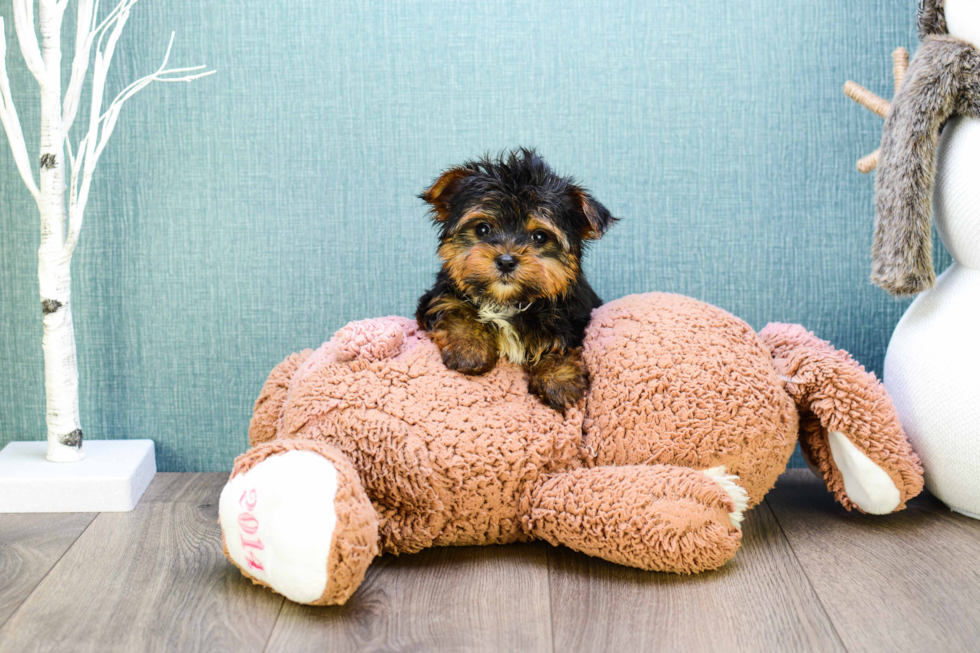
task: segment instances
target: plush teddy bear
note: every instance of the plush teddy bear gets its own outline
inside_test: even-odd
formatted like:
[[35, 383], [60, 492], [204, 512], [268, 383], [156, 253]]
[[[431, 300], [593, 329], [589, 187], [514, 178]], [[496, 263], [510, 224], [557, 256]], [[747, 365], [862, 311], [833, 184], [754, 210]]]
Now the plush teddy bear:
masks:
[[431, 546], [500, 544], [541, 539], [622, 564], [650, 570], [692, 573], [719, 567], [737, 553], [742, 517], [774, 484], [799, 441], [808, 460], [844, 506], [878, 514], [901, 509], [922, 487], [921, 469], [881, 384], [848, 356], [798, 326], [773, 324], [757, 335], [747, 324], [718, 308], [675, 294], [630, 295], [594, 311], [582, 351], [592, 382], [586, 398], [562, 415], [530, 396], [523, 371], [505, 362], [481, 378], [447, 370], [436, 347], [411, 319], [387, 318], [350, 323], [319, 349], [292, 355], [272, 371], [257, 401], [250, 429], [251, 450], [239, 457], [218, 505], [226, 555], [250, 578], [304, 604], [342, 604], [355, 592], [372, 560], [381, 552], [412, 553]]

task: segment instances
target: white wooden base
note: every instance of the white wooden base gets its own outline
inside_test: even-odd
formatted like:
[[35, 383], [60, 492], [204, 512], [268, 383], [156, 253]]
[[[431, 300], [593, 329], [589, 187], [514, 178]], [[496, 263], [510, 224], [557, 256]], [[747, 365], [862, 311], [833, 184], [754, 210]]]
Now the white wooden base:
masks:
[[47, 442], [10, 442], [0, 453], [0, 513], [61, 512], [126, 512], [134, 508], [156, 472], [154, 445], [152, 440], [97, 440], [84, 442], [85, 457], [80, 462], [68, 463], [49, 462], [45, 459]]

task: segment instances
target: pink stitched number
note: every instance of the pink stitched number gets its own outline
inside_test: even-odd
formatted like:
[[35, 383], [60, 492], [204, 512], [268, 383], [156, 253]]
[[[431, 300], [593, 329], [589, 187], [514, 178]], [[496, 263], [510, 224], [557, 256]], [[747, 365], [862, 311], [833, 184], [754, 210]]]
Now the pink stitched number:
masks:
[[260, 550], [264, 550], [264, 544], [259, 539], [249, 540], [242, 535], [240, 536], [243, 548], [247, 547], [251, 547]]
[[246, 554], [246, 561], [251, 568], [259, 570], [264, 571], [264, 567], [255, 557], [253, 551], [248, 551]]
[[242, 513], [238, 519], [239, 525], [242, 530], [251, 535], [256, 533], [258, 529], [258, 520], [250, 513]]
[[[256, 517], [248, 511], [254, 510], [257, 503], [257, 494], [255, 489], [243, 491], [238, 504], [247, 511], [240, 514], [238, 518], [238, 523], [241, 530], [250, 535], [255, 535], [258, 531], [259, 523]], [[242, 547], [246, 549], [250, 546], [252, 550], [245, 550], [245, 560], [249, 567], [253, 569], [264, 571], [264, 567], [255, 555], [255, 550], [264, 550], [264, 545], [258, 537], [254, 539], [246, 539], [244, 534], [240, 534]]]
[[240, 506], [244, 507], [247, 510], [254, 510], [257, 502], [256, 497], [256, 490], [244, 490], [240, 500]]

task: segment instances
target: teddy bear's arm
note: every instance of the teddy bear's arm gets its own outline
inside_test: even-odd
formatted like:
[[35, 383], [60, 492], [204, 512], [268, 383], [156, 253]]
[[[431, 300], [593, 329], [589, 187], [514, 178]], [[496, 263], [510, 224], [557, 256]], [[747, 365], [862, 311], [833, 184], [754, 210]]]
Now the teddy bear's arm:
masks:
[[741, 540], [741, 532], [737, 525], [747, 504], [747, 494], [721, 469], [701, 471], [668, 465], [583, 468], [549, 476], [531, 490], [531, 509], [525, 517], [525, 528], [536, 537], [614, 562], [647, 570], [693, 573], [719, 567], [735, 555]]
[[936, 279], [932, 261], [931, 208], [936, 162], [936, 151], [940, 128], [955, 112], [964, 110], [959, 105], [963, 88], [976, 83], [978, 54], [970, 45], [948, 36], [930, 36], [924, 40], [909, 67], [904, 81], [895, 97], [883, 131], [875, 190], [876, 218], [872, 258], [872, 281], [892, 294], [900, 296], [914, 294], [931, 287]]

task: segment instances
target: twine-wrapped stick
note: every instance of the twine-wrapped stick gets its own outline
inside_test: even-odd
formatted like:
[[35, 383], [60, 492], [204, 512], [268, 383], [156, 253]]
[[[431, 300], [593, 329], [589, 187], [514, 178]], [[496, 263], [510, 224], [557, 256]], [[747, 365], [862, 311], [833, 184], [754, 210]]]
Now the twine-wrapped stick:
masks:
[[[848, 80], [844, 86], [844, 93], [853, 100], [882, 118], [887, 118], [891, 103], [853, 81]], [[892, 52], [894, 85], [896, 95], [904, 80], [909, 63], [909, 53], [905, 48], [901, 47]], [[880, 148], [857, 161], [857, 169], [862, 173], [866, 174], [877, 168], [880, 152]]]

